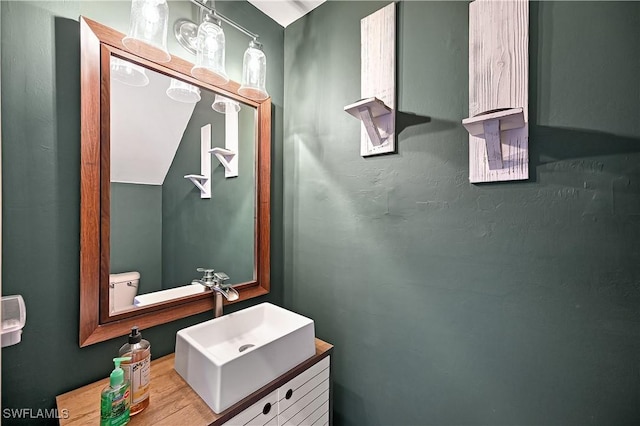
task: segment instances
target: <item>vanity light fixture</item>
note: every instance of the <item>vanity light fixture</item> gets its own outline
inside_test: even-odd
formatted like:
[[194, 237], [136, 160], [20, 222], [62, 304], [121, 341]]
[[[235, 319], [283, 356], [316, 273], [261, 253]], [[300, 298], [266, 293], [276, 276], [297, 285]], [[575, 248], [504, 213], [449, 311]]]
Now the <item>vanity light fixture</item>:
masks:
[[112, 79], [127, 85], [137, 87], [142, 87], [149, 84], [149, 79], [145, 72], [144, 68], [140, 66], [116, 57], [112, 56], [110, 62], [110, 75]]
[[176, 101], [184, 103], [198, 103], [201, 99], [200, 90], [198, 87], [174, 78], [172, 78], [170, 85], [166, 92], [167, 96]]
[[248, 98], [256, 100], [266, 100], [269, 96], [265, 88], [266, 78], [266, 57], [262, 49], [262, 44], [255, 39], [250, 41], [249, 46], [244, 54], [243, 65], [242, 83], [238, 91], [239, 94]]
[[166, 0], [132, 0], [130, 18], [130, 26], [128, 34], [122, 40], [123, 45], [130, 51], [140, 56], [153, 61], [162, 63], [170, 61], [171, 57], [167, 48], [168, 6]]
[[220, 25], [221, 21], [216, 17], [214, 13], [208, 12], [204, 15], [203, 21], [198, 28], [196, 44], [196, 63], [190, 72], [195, 78], [218, 85], [225, 85], [229, 80], [225, 68], [225, 35]]
[[239, 94], [251, 99], [261, 101], [267, 99], [269, 96], [266, 90], [266, 56], [262, 49], [262, 44], [258, 41], [259, 35], [251, 32], [219, 13], [212, 7], [206, 5], [207, 0], [188, 0], [203, 10], [203, 22], [198, 26], [193, 22], [187, 19], [178, 19], [174, 26], [174, 34], [181, 46], [191, 53], [196, 55], [196, 63], [191, 72], [194, 77], [218, 85], [224, 85], [229, 81], [225, 69], [225, 36], [219, 23], [223, 22], [238, 30], [251, 38], [248, 49], [244, 52], [241, 87], [237, 90]]

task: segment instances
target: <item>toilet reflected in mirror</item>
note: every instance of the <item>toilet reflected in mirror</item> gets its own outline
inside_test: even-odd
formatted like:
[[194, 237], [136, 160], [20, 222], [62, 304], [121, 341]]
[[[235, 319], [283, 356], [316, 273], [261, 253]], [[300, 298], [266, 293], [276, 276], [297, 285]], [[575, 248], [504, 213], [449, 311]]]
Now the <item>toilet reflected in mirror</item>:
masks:
[[109, 279], [109, 309], [111, 314], [119, 313], [130, 309], [134, 307], [134, 299], [137, 293], [140, 279], [140, 273], [135, 271], [131, 272], [128, 272], [116, 274], [110, 274]]

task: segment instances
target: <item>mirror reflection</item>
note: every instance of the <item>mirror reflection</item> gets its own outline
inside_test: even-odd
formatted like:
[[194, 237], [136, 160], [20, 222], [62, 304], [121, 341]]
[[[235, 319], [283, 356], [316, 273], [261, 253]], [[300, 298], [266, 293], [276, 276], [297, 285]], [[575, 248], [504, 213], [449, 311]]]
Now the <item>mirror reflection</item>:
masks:
[[197, 268], [213, 269], [227, 273], [230, 284], [241, 284], [255, 279], [256, 155], [256, 109], [201, 88], [111, 56], [110, 122], [110, 242], [109, 310], [111, 315], [204, 291], [204, 287], [191, 281], [202, 277]]

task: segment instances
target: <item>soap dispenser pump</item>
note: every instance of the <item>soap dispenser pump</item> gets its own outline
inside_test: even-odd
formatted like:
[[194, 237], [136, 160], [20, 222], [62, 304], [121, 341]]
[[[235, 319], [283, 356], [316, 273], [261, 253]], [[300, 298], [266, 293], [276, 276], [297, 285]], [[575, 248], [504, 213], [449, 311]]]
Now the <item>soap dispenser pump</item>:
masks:
[[122, 363], [126, 380], [130, 381], [130, 415], [132, 416], [140, 412], [149, 405], [150, 397], [150, 374], [151, 362], [150, 343], [146, 340], [142, 339], [142, 335], [139, 331], [138, 327], [134, 326], [131, 330], [131, 334], [128, 337], [128, 342], [119, 349], [119, 356], [126, 356], [131, 357], [131, 361]]
[[113, 358], [115, 368], [110, 375], [110, 380], [109, 385], [104, 388], [101, 394], [101, 417], [100, 426], [120, 426], [129, 423], [130, 413], [129, 405], [130, 393], [129, 384], [124, 378], [124, 371], [120, 367], [120, 363], [126, 361], [131, 361], [130, 357]]

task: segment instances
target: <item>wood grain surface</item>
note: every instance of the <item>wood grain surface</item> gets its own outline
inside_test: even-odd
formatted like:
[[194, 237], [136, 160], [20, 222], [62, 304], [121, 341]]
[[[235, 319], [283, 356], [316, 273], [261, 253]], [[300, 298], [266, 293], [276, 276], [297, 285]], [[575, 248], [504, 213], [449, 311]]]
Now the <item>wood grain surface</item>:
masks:
[[[298, 375], [330, 354], [334, 346], [316, 338], [316, 354], [291, 370], [219, 414], [214, 413], [174, 369], [174, 353], [153, 361], [151, 367], [151, 382], [150, 405], [143, 411], [131, 418], [130, 425], [187, 425], [191, 426], [208, 425], [220, 425], [233, 417], [266, 395]], [[66, 426], [97, 425], [100, 421], [100, 397], [102, 389], [107, 386], [110, 379], [106, 378], [55, 397], [58, 411], [66, 410], [69, 415], [67, 419], [60, 419], [60, 425]]]
[[393, 2], [361, 20], [361, 98], [375, 97], [383, 101], [385, 105], [393, 110], [390, 114], [378, 117], [374, 121], [377, 126], [382, 137], [382, 143], [376, 143], [377, 137], [372, 141], [364, 121], [361, 125], [361, 156], [367, 156], [388, 153], [393, 153], [395, 149], [395, 119], [396, 97], [395, 91], [396, 39], [396, 4]]
[[483, 112], [503, 108], [523, 108], [525, 127], [501, 132], [501, 144], [502, 162], [488, 160], [485, 139], [475, 136], [469, 135], [469, 160], [470, 170], [469, 179], [471, 183], [528, 179], [528, 77], [528, 35], [529, 5], [528, 0], [511, 0], [505, 1], [483, 0], [474, 0], [469, 6], [469, 116], [473, 117]]

